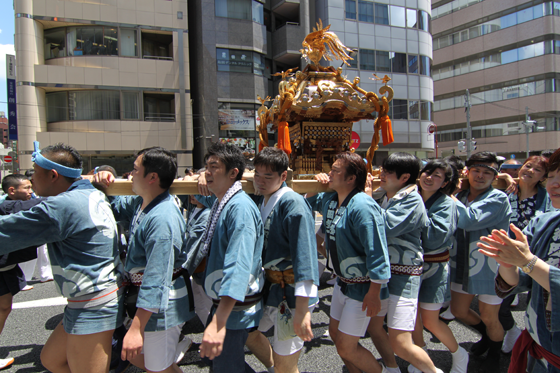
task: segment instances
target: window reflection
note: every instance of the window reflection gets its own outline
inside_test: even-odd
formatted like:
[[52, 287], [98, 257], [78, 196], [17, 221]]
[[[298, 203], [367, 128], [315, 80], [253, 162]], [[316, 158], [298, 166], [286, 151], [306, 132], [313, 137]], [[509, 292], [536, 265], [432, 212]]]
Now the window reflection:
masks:
[[356, 19], [356, 4], [355, 0], [345, 0], [345, 18], [350, 19]]
[[[560, 2], [548, 2], [543, 4], [539, 4], [526, 9], [515, 12], [470, 28], [467, 30], [460, 31], [450, 35], [446, 35], [433, 40], [433, 50], [444, 48], [450, 45], [456, 44], [473, 38], [513, 26], [549, 15], [560, 16]], [[419, 19], [420, 24], [425, 20]]]
[[408, 9], [406, 10], [407, 20], [407, 27], [412, 28], [417, 28], [417, 11], [414, 9]]
[[[556, 79], [547, 79], [539, 81], [520, 84], [494, 89], [487, 90], [481, 92], [471, 93], [472, 105], [478, 105], [490, 102], [500, 101], [520, 97], [530, 96], [545, 93], [556, 92]], [[433, 111], [441, 111], [456, 108], [460, 108], [464, 106], [463, 99], [464, 95], [448, 98], [435, 101]]]
[[222, 71], [230, 72], [251, 73], [258, 75], [264, 75], [265, 65], [265, 60], [264, 55], [251, 51], [216, 48], [217, 71]]
[[390, 18], [391, 26], [404, 27], [406, 26], [406, 23], [405, 8], [391, 5], [389, 8], [390, 12]]
[[[71, 56], [86, 56], [90, 55], [109, 56], [117, 56], [138, 57], [137, 30], [124, 28], [100, 26], [88, 26], [86, 27], [66, 27], [44, 30], [44, 37], [45, 47], [44, 51], [46, 60], [53, 58], [57, 58]], [[171, 33], [169, 33], [169, 44], [172, 43]], [[121, 43], [119, 51], [119, 38]]]
[[359, 4], [358, 11], [359, 17], [359, 21], [368, 22], [373, 23], [374, 20], [373, 15], [373, 2], [360, 0], [358, 4]]
[[262, 3], [252, 0], [215, 0], [215, 15], [219, 17], [232, 18], [236, 19], [251, 20], [260, 24], [264, 24], [264, 7]]
[[472, 59], [463, 63], [450, 66], [442, 67], [433, 71], [433, 79], [435, 81], [447, 78], [494, 67], [504, 64], [511, 63], [547, 54], [560, 54], [560, 40], [551, 40], [542, 42], [531, 44], [503, 52]]
[[389, 24], [389, 20], [388, 5], [375, 3], [375, 23], [378, 24], [382, 24], [387, 25]]
[[365, 70], [370, 70], [375, 71], [375, 50], [360, 49], [359, 53], [360, 53], [359, 59], [360, 63], [360, 69]]

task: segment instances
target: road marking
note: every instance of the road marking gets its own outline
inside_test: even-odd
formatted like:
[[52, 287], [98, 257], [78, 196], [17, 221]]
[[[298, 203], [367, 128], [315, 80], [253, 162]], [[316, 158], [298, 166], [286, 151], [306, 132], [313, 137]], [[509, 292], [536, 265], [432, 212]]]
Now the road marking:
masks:
[[58, 306], [67, 304], [66, 298], [60, 297], [52, 297], [54, 298], [49, 298], [31, 301], [27, 301], [23, 302], [13, 303], [12, 309], [17, 309], [34, 308], [41, 307]]

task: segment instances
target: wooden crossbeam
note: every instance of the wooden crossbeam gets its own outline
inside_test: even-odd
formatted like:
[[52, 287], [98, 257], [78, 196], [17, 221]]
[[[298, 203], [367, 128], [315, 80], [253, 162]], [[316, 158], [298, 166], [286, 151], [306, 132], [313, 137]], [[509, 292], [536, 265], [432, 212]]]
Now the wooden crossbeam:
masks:
[[[331, 191], [328, 186], [320, 183], [314, 180], [293, 180], [286, 183], [296, 192], [301, 194], [310, 193], [314, 193]], [[177, 195], [191, 195], [198, 194], [197, 181], [183, 181], [175, 180], [170, 189], [170, 193]], [[117, 179], [114, 183], [110, 185], [106, 193], [111, 196], [124, 195], [132, 195], [132, 181]], [[252, 181], [242, 180], [243, 190], [248, 193], [254, 193], [254, 189]], [[505, 189], [506, 185], [503, 180], [499, 180], [493, 183], [493, 186], [498, 189]], [[374, 179], [373, 184], [373, 188], [374, 190], [378, 188], [380, 184], [380, 179]], [[465, 178], [462, 182], [468, 182]]]

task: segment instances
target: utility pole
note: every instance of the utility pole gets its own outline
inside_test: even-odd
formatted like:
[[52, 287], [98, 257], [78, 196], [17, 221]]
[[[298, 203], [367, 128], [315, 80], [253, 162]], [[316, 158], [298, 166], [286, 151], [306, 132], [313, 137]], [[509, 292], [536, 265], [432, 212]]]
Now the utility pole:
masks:
[[470, 123], [470, 110], [471, 106], [470, 99], [470, 94], [468, 89], [466, 89], [465, 100], [466, 121], [467, 125], [466, 147], [467, 159], [469, 159], [471, 155], [472, 149], [471, 138], [472, 140], [472, 129]]

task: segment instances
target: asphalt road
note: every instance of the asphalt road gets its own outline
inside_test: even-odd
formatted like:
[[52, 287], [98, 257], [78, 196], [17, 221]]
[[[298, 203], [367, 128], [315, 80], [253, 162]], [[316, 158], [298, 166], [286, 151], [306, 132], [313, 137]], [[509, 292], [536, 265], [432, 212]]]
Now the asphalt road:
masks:
[[[8, 319], [0, 340], [0, 359], [10, 356], [15, 358], [15, 364], [1, 372], [46, 372], [40, 362], [40, 351], [54, 328], [61, 321], [64, 308], [60, 301], [59, 295], [53, 282], [43, 284], [36, 281], [30, 281], [35, 289], [25, 292], [21, 292], [14, 297], [14, 308]], [[323, 275], [320, 291], [320, 302], [312, 316], [315, 338], [305, 345], [299, 364], [300, 372], [347, 372], [331, 340], [323, 335], [328, 328], [328, 313], [333, 288], [323, 283], [329, 276]], [[428, 345], [429, 353], [436, 366], [448, 373], [451, 368], [451, 356], [445, 347], [426, 330], [423, 334]], [[451, 321], [449, 325], [461, 346], [468, 350], [473, 342], [479, 341], [479, 334], [457, 321]], [[187, 354], [180, 365], [183, 372], [210, 372], [209, 368], [201, 361], [195, 344]], [[519, 327], [523, 328], [523, 316], [526, 305], [525, 295], [521, 295], [519, 305], [513, 308], [513, 313]], [[196, 319], [189, 323], [192, 331], [191, 337], [195, 343], [200, 343], [204, 326]], [[246, 360], [253, 372], [265, 372], [264, 368], [250, 352], [246, 352]], [[471, 357], [468, 372], [481, 372], [482, 358]], [[502, 354], [501, 372], [505, 373], [509, 364], [510, 355]], [[379, 358], [369, 338], [363, 338], [361, 342], [363, 346], [369, 349]], [[402, 372], [407, 372], [408, 363], [397, 359]], [[126, 371], [130, 373], [141, 371], [132, 367]], [[472, 307], [476, 309], [476, 297]]]

